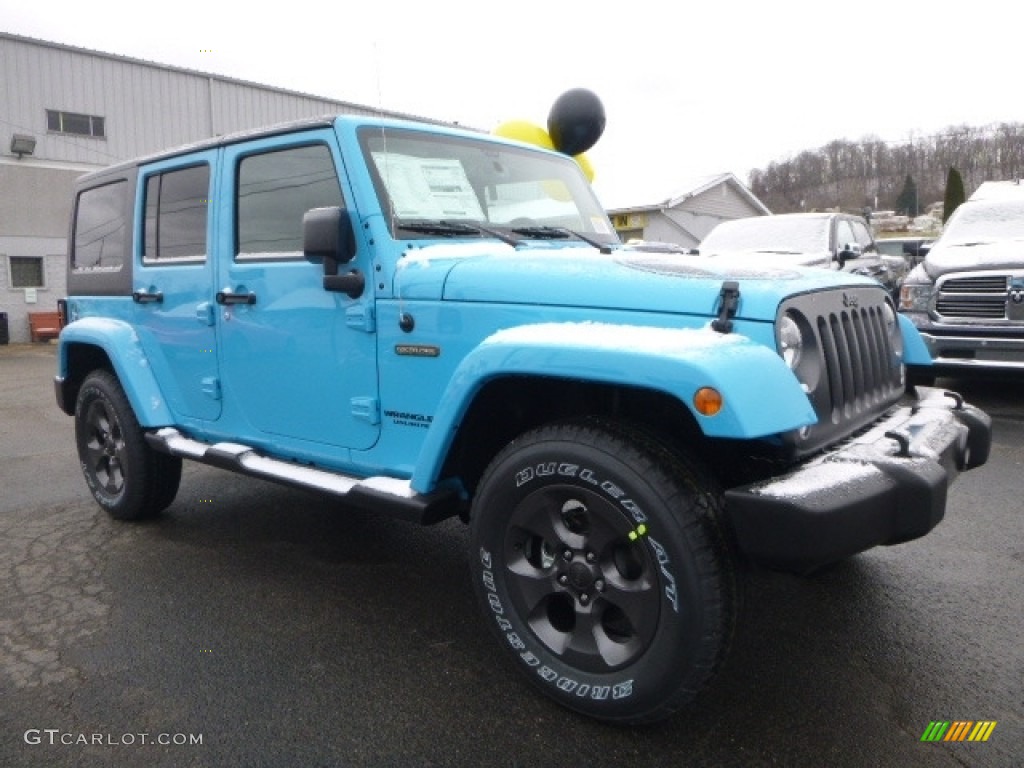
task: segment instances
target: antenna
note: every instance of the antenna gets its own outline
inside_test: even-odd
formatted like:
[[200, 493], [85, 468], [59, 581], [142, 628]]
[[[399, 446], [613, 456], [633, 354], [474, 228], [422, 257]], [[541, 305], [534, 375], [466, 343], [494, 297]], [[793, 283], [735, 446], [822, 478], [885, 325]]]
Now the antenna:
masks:
[[[378, 117], [380, 121], [381, 153], [383, 161], [383, 170], [378, 163], [377, 171], [381, 176], [384, 183], [382, 192], [385, 197], [381, 202], [386, 206], [385, 214], [388, 218], [389, 232], [396, 233], [395, 220], [395, 207], [390, 200], [390, 176], [391, 164], [387, 149], [387, 132], [382, 122], [385, 117], [385, 112], [383, 107], [381, 69], [378, 42], [373, 40], [373, 56], [376, 79]], [[399, 316], [401, 327], [408, 332], [412, 329], [411, 325], [406, 328], [407, 318], [412, 319], [405, 313], [401, 287], [401, 278], [402, 268], [397, 262], [393, 278], [396, 297], [398, 301]]]

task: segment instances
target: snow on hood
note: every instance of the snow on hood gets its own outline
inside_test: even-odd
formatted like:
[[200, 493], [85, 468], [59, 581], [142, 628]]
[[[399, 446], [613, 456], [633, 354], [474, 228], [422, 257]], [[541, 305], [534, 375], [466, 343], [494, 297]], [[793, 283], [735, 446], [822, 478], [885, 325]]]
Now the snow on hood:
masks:
[[950, 218], [941, 237], [934, 243], [924, 261], [925, 270], [932, 279], [951, 272], [975, 270], [1010, 269], [1024, 269], [1024, 198], [1011, 199], [976, 200], [962, 203]]
[[830, 264], [830, 256], [827, 251], [815, 252], [804, 252], [780, 250], [748, 249], [718, 250], [707, 253], [702, 251], [700, 255], [708, 259], [717, 260], [721, 259], [730, 264], [746, 264], [753, 268], [768, 269], [789, 266], [795, 267], [824, 266]]
[[1024, 270], [1024, 237], [1018, 239], [962, 244], [952, 243], [934, 246], [923, 263], [926, 272], [933, 280], [947, 273], [980, 270]]
[[696, 348], [721, 347], [737, 344], [746, 341], [743, 337], [732, 334], [723, 334], [712, 330], [707, 326], [699, 329], [669, 328], [623, 325], [586, 321], [575, 323], [543, 323], [509, 328], [497, 332], [487, 339], [487, 343], [527, 344], [532, 346], [577, 347], [587, 346], [601, 349], [616, 350], [630, 350], [662, 356], [673, 356], [683, 351], [691, 351]]

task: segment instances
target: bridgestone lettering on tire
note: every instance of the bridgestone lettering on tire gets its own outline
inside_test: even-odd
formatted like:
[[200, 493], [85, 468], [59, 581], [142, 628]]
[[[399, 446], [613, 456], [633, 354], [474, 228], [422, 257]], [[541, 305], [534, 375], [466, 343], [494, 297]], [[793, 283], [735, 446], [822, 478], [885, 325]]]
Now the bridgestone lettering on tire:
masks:
[[690, 701], [711, 679], [724, 657], [735, 619], [736, 573], [729, 548], [717, 524], [721, 498], [712, 481], [687, 461], [641, 431], [605, 421], [551, 425], [523, 435], [497, 456], [483, 476], [472, 507], [471, 536], [474, 585], [489, 626], [529, 680], [559, 703], [593, 717], [620, 724], [659, 721]]
[[182, 459], [156, 452], [148, 445], [128, 400], [116, 377], [107, 371], [95, 371], [87, 376], [80, 389], [76, 404], [75, 417], [76, 444], [84, 476], [94, 498], [113, 517], [120, 520], [140, 519], [157, 515], [173, 501], [180, 483]]

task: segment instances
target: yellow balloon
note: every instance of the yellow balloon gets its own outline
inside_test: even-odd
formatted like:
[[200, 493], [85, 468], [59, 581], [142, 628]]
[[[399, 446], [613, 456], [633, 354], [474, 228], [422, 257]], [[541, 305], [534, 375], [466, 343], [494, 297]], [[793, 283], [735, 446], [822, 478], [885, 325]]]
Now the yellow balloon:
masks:
[[573, 157], [580, 167], [588, 181], [592, 183], [595, 175], [593, 167], [585, 153], [581, 153]]
[[555, 148], [547, 131], [542, 127], [524, 120], [512, 120], [503, 123], [493, 130], [492, 134], [549, 149]]
[[[510, 120], [499, 125], [491, 132], [495, 135], [550, 149], [554, 149], [554, 144], [547, 130], [540, 126], [525, 120]], [[580, 153], [574, 157], [588, 181], [592, 183], [595, 175], [593, 167], [585, 153]], [[550, 195], [558, 200], [565, 192]]]
[[564, 181], [559, 180], [549, 180], [541, 182], [542, 186], [547, 196], [555, 200], [563, 202], [567, 202], [572, 200], [572, 195]]

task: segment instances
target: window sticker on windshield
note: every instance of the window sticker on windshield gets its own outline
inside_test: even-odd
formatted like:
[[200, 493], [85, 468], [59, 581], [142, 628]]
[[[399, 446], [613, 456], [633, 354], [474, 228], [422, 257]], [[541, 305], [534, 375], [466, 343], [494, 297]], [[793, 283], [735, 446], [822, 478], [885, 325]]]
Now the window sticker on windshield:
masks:
[[373, 152], [372, 156], [389, 194], [397, 217], [404, 218], [447, 219], [465, 219], [482, 220], [484, 216], [478, 199], [459, 160], [444, 158], [423, 158], [379, 152]]
[[591, 219], [591, 225], [594, 232], [601, 234], [609, 234], [610, 231], [607, 220], [602, 217], [593, 216]]

